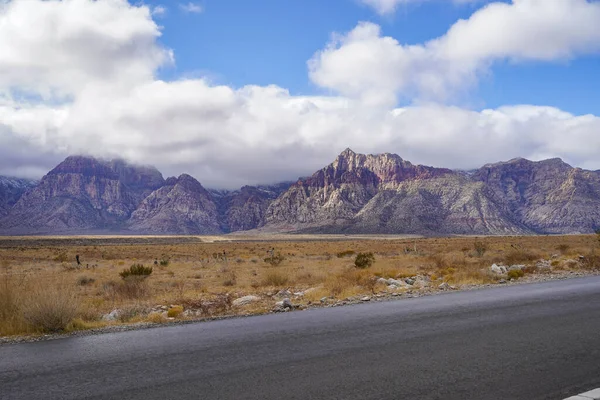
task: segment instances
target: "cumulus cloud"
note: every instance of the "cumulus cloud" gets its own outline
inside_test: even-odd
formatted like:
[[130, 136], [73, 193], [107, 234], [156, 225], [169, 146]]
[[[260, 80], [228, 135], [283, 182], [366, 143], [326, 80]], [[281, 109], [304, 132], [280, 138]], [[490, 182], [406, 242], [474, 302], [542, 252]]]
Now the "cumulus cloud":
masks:
[[16, 90], [39, 94], [45, 97], [67, 97], [75, 94], [90, 84], [130, 86], [153, 78], [157, 68], [172, 60], [172, 53], [156, 44], [156, 40], [160, 35], [159, 28], [152, 19], [148, 7], [133, 7], [125, 0], [102, 0], [98, 1], [80, 0], [48, 1], [15, 0], [0, 3], [0, 87], [5, 91]]
[[[158, 45], [159, 31], [147, 6], [133, 6], [121, 0], [80, 0], [48, 1], [16, 0], [0, 8], [0, 69], [14, 79], [0, 75], [0, 174], [38, 177], [67, 155], [79, 153], [105, 157], [122, 157], [135, 162], [155, 165], [168, 176], [188, 172], [208, 187], [233, 188], [245, 184], [266, 183], [306, 176], [325, 165], [347, 146], [364, 153], [394, 152], [413, 162], [468, 169], [493, 161], [521, 156], [536, 159], [559, 156], [578, 166], [600, 169], [596, 151], [600, 146], [600, 117], [576, 116], [554, 108], [524, 105], [477, 111], [429, 102], [397, 109], [393, 97], [413, 84], [399, 72], [419, 70], [413, 64], [397, 69], [407, 59], [418, 59], [424, 76], [437, 73], [426, 53], [433, 46], [465, 53], [468, 49], [450, 38], [468, 33], [451, 33], [461, 25], [472, 26], [472, 20], [459, 23], [435, 43], [410, 48], [382, 35], [377, 26], [363, 23], [319, 54], [310, 75], [334, 93], [321, 96], [295, 96], [279, 86], [247, 86], [239, 88], [215, 85], [204, 79], [156, 80], [156, 70], [172, 61], [171, 51]], [[493, 46], [481, 57], [481, 50], [473, 47], [465, 58], [530, 57], [541, 59], [572, 56], [592, 50], [594, 44], [585, 36], [566, 40], [558, 53], [538, 48], [527, 52], [523, 43]], [[353, 68], [332, 67], [330, 56], [348, 53]], [[35, 26], [43, 17], [35, 8], [40, 6], [54, 19], [54, 24]], [[24, 45], [45, 51], [46, 61], [36, 62]], [[44, 97], [47, 90], [69, 94], [60, 101]], [[570, 0], [574, 6], [586, 7], [592, 3]], [[5, 38], [9, 32], [19, 39], [14, 42]], [[327, 74], [337, 68], [340, 78]], [[386, 86], [378, 75], [390, 78]], [[355, 56], [362, 51], [367, 61]], [[508, 7], [532, 1], [521, 0]], [[94, 68], [95, 61], [103, 67]]]
[[320, 86], [350, 96], [363, 98], [366, 102], [387, 104], [394, 103], [399, 95], [409, 99], [446, 100], [455, 93], [476, 84], [479, 76], [487, 72], [494, 62], [507, 60], [511, 62], [568, 60], [576, 56], [600, 52], [600, 3], [583, 0], [513, 0], [512, 4], [502, 3], [492, 3], [475, 12], [469, 19], [456, 22], [443, 36], [420, 45], [402, 45], [395, 38], [383, 36], [378, 25], [365, 21], [345, 35], [335, 35], [325, 49], [316, 53], [308, 64], [312, 81]]
[[182, 10], [187, 13], [201, 13], [203, 12], [203, 8], [199, 5], [195, 3], [191, 2], [189, 2], [184, 4], [180, 4], [181, 11]]
[[[373, 8], [378, 13], [382, 15], [390, 14], [395, 12], [398, 6], [413, 3], [422, 3], [430, 0], [361, 0], [361, 2]], [[458, 4], [477, 3], [483, 0], [452, 0], [453, 3]]]

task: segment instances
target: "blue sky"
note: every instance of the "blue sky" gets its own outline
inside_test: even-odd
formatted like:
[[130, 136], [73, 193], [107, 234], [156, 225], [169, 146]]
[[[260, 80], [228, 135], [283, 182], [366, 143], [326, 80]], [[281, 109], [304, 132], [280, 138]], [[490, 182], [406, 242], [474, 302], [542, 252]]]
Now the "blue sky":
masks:
[[[382, 16], [366, 5], [356, 0], [314, 0], [292, 1], [268, 0], [255, 1], [237, 0], [205, 0], [195, 3], [202, 7], [202, 13], [186, 13], [173, 4], [157, 21], [163, 28], [162, 43], [176, 51], [176, 66], [164, 68], [159, 75], [162, 79], [205, 76], [216, 83], [239, 87], [250, 84], [263, 85], [274, 84], [289, 89], [293, 95], [308, 95], [329, 93], [314, 85], [308, 77], [306, 62], [328, 42], [333, 32], [345, 33], [353, 29], [359, 21], [371, 21], [381, 26], [383, 35], [393, 37], [403, 44], [419, 44], [443, 35], [458, 19], [468, 19], [471, 14], [483, 6], [485, 2], [457, 6], [449, 1], [437, 1], [400, 5], [395, 13]], [[476, 88], [472, 88], [460, 100], [461, 105], [477, 110], [519, 104], [553, 106], [575, 114], [600, 114], [600, 57], [596, 55], [549, 62], [497, 62]], [[152, 6], [163, 5], [161, 1], [148, 1]]]

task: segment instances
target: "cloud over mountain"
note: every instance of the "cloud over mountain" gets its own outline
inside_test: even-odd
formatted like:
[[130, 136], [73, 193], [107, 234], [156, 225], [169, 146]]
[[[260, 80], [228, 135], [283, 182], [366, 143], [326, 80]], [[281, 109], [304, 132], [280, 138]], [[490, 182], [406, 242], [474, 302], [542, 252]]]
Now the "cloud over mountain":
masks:
[[[451, 105], [453, 93], [477, 84], [478, 79], [495, 61], [533, 60], [543, 62], [566, 59], [599, 51], [600, 3], [581, 0], [514, 0], [512, 4], [492, 3], [475, 12], [468, 20], [459, 21], [441, 37], [423, 44], [407, 46], [384, 34], [376, 23], [361, 23], [346, 34], [338, 35], [309, 61], [309, 78], [329, 93], [300, 97], [277, 85], [233, 87], [213, 84], [205, 79], [158, 80], [160, 68], [167, 68], [175, 62], [174, 52], [160, 43], [161, 29], [154, 21], [150, 7], [121, 0], [13, 0], [0, 5], [0, 174], [38, 177], [66, 155], [78, 153], [109, 157], [121, 156], [135, 162], [153, 164], [170, 176], [188, 172], [210, 187], [229, 187], [286, 180], [313, 173], [348, 145], [360, 152], [394, 152], [420, 163], [470, 169], [493, 159], [509, 159], [519, 155], [534, 159], [560, 156], [572, 164], [593, 169], [600, 168], [594, 149], [600, 148], [600, 119], [594, 115], [578, 116], [550, 107], [518, 104], [479, 112]], [[398, 108], [398, 97], [411, 105]]]

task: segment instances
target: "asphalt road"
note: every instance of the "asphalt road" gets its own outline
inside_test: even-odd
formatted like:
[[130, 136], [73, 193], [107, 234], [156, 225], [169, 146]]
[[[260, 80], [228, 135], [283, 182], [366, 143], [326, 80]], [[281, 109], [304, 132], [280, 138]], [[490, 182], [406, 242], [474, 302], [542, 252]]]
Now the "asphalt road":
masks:
[[0, 346], [0, 399], [295, 399], [562, 399], [600, 386], [600, 276], [565, 281], [452, 293], [421, 298], [228, 320], [33, 343]]

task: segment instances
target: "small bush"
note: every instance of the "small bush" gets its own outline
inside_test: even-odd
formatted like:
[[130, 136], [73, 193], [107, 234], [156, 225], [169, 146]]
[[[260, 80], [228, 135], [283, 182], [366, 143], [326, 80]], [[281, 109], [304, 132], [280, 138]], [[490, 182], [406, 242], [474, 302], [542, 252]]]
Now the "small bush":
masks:
[[345, 251], [344, 251], [337, 253], [337, 257], [340, 258], [348, 257], [349, 256], [353, 256], [355, 253], [355, 251], [351, 250], [347, 250]]
[[374, 262], [375, 260], [374, 254], [371, 252], [367, 253], [358, 253], [356, 256], [354, 263], [355, 267], [358, 268], [362, 269], [370, 267]]
[[556, 249], [557, 250], [564, 254], [570, 249], [570, 246], [566, 244], [561, 244], [557, 246]]
[[166, 267], [170, 264], [170, 260], [166, 258], [162, 258], [164, 259], [160, 260], [159, 265], [162, 267]]
[[274, 287], [282, 286], [287, 284], [289, 280], [288, 277], [278, 272], [274, 271], [267, 273], [263, 279], [263, 286], [276, 286]]
[[20, 307], [25, 321], [34, 329], [44, 332], [56, 332], [64, 330], [71, 321], [76, 317], [78, 310], [78, 304], [76, 300], [74, 292], [67, 285], [59, 285], [59, 287], [40, 283], [31, 287]]
[[596, 253], [591, 253], [584, 258], [582, 265], [584, 269], [593, 270], [599, 268], [600, 268], [600, 255], [594, 254]]
[[277, 253], [277, 254], [270, 257], [265, 258], [264, 261], [272, 266], [277, 266], [281, 264], [285, 259], [285, 257], [279, 253]]
[[516, 280], [524, 276], [524, 271], [517, 269], [513, 269], [515, 270], [510, 270], [507, 275], [508, 278]]
[[82, 276], [77, 279], [77, 284], [80, 286], [85, 286], [93, 284], [95, 281], [94, 277]]
[[152, 274], [154, 268], [150, 267], [145, 267], [141, 264], [132, 264], [129, 269], [124, 270], [119, 274], [124, 280], [132, 276], [145, 278]]
[[180, 316], [183, 313], [184, 309], [182, 306], [178, 305], [170, 308], [167, 312], [167, 316], [170, 318], [176, 318]]
[[55, 256], [54, 261], [57, 262], [67, 262], [68, 260], [68, 255], [64, 252], [62, 252]]
[[522, 250], [514, 250], [506, 255], [505, 259], [505, 263], [509, 265], [513, 265], [527, 262], [531, 262], [539, 259], [539, 255], [535, 253], [529, 252]]
[[147, 318], [147, 321], [152, 323], [159, 324], [166, 322], [166, 320], [163, 316], [162, 313], [154, 312], [152, 313], [150, 313]]
[[478, 257], [483, 257], [485, 253], [487, 250], [487, 246], [484, 242], [478, 241], [474, 243], [474, 247], [475, 251], [476, 252]]

